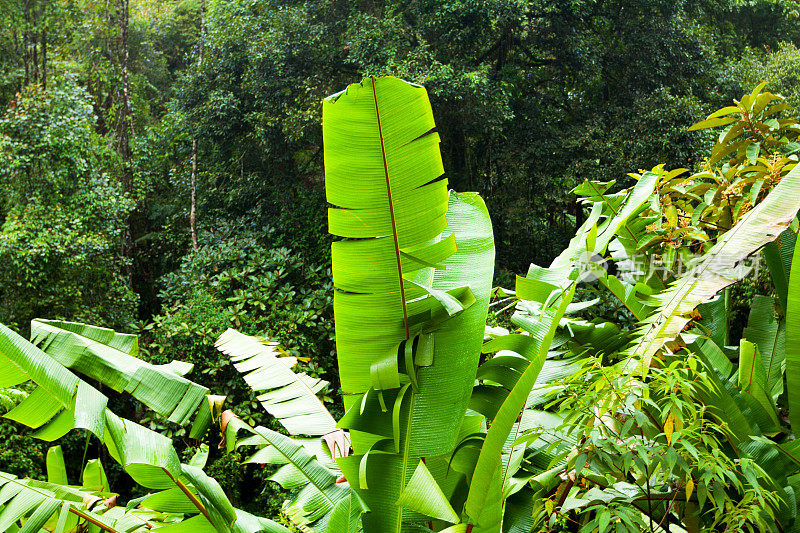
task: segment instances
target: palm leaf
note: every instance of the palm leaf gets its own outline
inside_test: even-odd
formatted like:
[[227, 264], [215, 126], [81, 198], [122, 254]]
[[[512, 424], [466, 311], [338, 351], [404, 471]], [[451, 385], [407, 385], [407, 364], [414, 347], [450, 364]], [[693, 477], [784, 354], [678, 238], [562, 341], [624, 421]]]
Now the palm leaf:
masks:
[[259, 394], [258, 399], [262, 406], [273, 416], [293, 435], [302, 434], [316, 436], [327, 434], [336, 430], [336, 422], [316, 395], [326, 388], [328, 383], [321, 379], [311, 377], [304, 373], [295, 374], [290, 367], [295, 363], [297, 359], [286, 357], [277, 357], [282, 351], [276, 343], [262, 343], [257, 338], [242, 334], [235, 330], [229, 329], [220, 336], [215, 345], [217, 349], [231, 357], [235, 367], [243, 376], [248, 385]]

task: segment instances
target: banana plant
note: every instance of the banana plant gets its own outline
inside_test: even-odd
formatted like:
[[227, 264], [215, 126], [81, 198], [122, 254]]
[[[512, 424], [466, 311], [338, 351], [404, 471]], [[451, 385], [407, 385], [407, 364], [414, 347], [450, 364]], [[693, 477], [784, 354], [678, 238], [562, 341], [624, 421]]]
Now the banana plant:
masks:
[[[147, 489], [159, 491], [148, 499], [133, 503], [132, 508], [148, 509], [171, 523], [164, 527], [179, 531], [193, 528], [221, 531], [262, 531], [288, 533], [286, 528], [268, 519], [255, 517], [234, 508], [216, 481], [205, 474], [199, 464], [182, 464], [170, 439], [113, 413], [107, 406], [108, 398], [68, 369], [53, 357], [6, 327], [0, 324], [0, 387], [14, 387], [29, 383], [32, 391], [28, 397], [3, 416], [34, 429], [33, 436], [50, 442], [75, 429], [87, 430], [107, 447], [110, 456], [139, 484]], [[90, 512], [72, 503], [74, 498], [64, 499], [66, 481], [61, 468], [53, 467], [52, 472], [62, 471], [57, 482], [45, 487], [38, 487], [35, 482], [17, 480], [10, 476], [4, 477], [3, 493], [13, 498], [0, 513], [0, 519], [11, 529], [30, 523], [29, 530], [38, 532], [44, 524], [52, 522], [63, 531], [71, 523], [70, 530], [90, 524], [110, 532], [150, 529], [147, 521], [137, 520], [143, 513], [109, 509], [108, 513]], [[171, 388], [163, 388], [161, 406], [171, 401]], [[70, 349], [64, 357], [75, 354]], [[177, 512], [180, 516], [163, 514]]]
[[183, 514], [158, 512], [143, 507], [131, 508], [117, 506], [118, 494], [111, 492], [103, 467], [98, 459], [88, 461], [82, 473], [80, 485], [69, 485], [63, 453], [60, 446], [50, 447], [47, 453], [47, 482], [21, 478], [0, 472], [0, 490], [4, 495], [4, 502], [0, 511], [0, 528], [4, 531], [13, 530], [17, 523], [23, 523], [19, 531], [36, 532], [42, 530], [58, 532], [73, 531], [81, 524], [92, 526], [100, 530], [111, 532], [121, 531], [134, 532], [178, 525], [183, 521]]
[[257, 394], [261, 404], [293, 437], [286, 436], [262, 426], [252, 427], [228, 410], [221, 415], [221, 426], [227, 451], [256, 448], [246, 463], [277, 465], [279, 469], [269, 478], [285, 489], [295, 491], [282, 510], [285, 518], [295, 527], [303, 531], [325, 531], [332, 532], [361, 530], [361, 516], [366, 508], [363, 502], [352, 490], [342, 476], [335, 459], [349, 454], [351, 446], [348, 433], [336, 428], [336, 422], [317, 395], [328, 386], [326, 381], [293, 371], [297, 359], [288, 355], [276, 341], [249, 336], [229, 328], [216, 342], [217, 349], [230, 358], [246, 382]]
[[[47, 484], [0, 475], [0, 525], [25, 531], [70, 530], [87, 525], [109, 531], [140, 531], [146, 529], [287, 532], [282, 525], [234, 509], [216, 482], [202, 471], [207, 451], [181, 465], [170, 440], [110, 412], [106, 397], [72, 372], [77, 372], [133, 397], [182, 425], [195, 417], [193, 434], [200, 434], [218, 417], [227, 450], [253, 449], [248, 462], [279, 466], [271, 479], [290, 491], [283, 515], [299, 532], [363, 532], [524, 533], [577, 521], [582, 531], [757, 530], [797, 530], [800, 451], [792, 433], [798, 422], [797, 370], [800, 365], [800, 277], [794, 272], [800, 180], [793, 144], [800, 131], [791, 120], [776, 118], [784, 103], [761, 87], [694, 128], [727, 126], [704, 170], [686, 179], [684, 169], [666, 170], [663, 165], [634, 176], [635, 186], [613, 193], [614, 183], [584, 182], [575, 189], [589, 214], [568, 247], [547, 267], [532, 265], [511, 290], [494, 291], [512, 302], [511, 331], [485, 327], [494, 263], [492, 228], [486, 207], [478, 195], [448, 191], [426, 89], [391, 77], [368, 78], [324, 100], [323, 132], [330, 231], [338, 238], [332, 250], [338, 360], [346, 413], [336, 422], [318, 396], [328, 383], [291, 369], [296, 362], [274, 342], [228, 330], [216, 343], [258, 395], [259, 402], [291, 435], [249, 425], [230, 412], [220, 413], [222, 400], [182, 376], [190, 369], [185, 364], [151, 365], [136, 358], [136, 337], [81, 324], [39, 320], [32, 325], [32, 344], [0, 325], [0, 389], [32, 382], [31, 392], [5, 415], [34, 429], [37, 437], [50, 441], [75, 428], [93, 432], [135, 481], [156, 492], [120, 508], [103, 504], [111, 494], [99, 463], [88, 466], [81, 487], [69, 486], [58, 447], [49, 452]], [[719, 293], [749, 273], [739, 265], [763, 248], [776, 294], [754, 298], [747, 328], [737, 346], [729, 346], [728, 297]], [[604, 319], [586, 292], [615, 297], [627, 320], [614, 324]], [[633, 255], [659, 259], [664, 274], [621, 268]], [[778, 408], [787, 401], [788, 420]]]
[[475, 194], [448, 193], [431, 106], [424, 88], [392, 77], [369, 78], [323, 100], [323, 134], [329, 231], [340, 239], [332, 245], [336, 342], [340, 376], [347, 412], [338, 427], [350, 430], [354, 454], [337, 460], [344, 474], [370, 509], [362, 518], [365, 532], [406, 531], [429, 523], [458, 524], [461, 518], [444, 492], [452, 489], [434, 467], [438, 459], [453, 451], [459, 438], [476, 374], [492, 283], [494, 251], [490, 220], [483, 201]]

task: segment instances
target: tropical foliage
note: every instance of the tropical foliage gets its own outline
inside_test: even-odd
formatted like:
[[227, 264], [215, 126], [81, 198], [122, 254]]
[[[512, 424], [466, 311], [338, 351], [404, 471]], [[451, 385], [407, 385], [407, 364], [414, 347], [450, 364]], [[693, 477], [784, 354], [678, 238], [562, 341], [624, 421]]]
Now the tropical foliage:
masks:
[[[280, 343], [303, 374], [332, 383], [320, 396], [336, 421], [345, 415], [336, 355], [330, 242], [341, 238], [327, 233], [322, 98], [368, 76], [390, 74], [426, 86], [449, 188], [480, 193], [490, 214], [495, 249], [494, 284], [514, 289], [514, 273], [526, 273], [530, 262], [549, 266], [589, 215], [569, 191], [587, 179], [618, 182], [609, 194], [633, 186], [638, 175], [660, 163], [699, 172], [720, 131], [687, 131], [691, 124], [761, 83], [797, 107], [799, 5], [793, 0], [721, 0], [693, 2], [656, 0], [281, 0], [0, 0], [0, 322], [29, 339], [32, 319], [92, 324], [139, 336], [139, 358], [157, 367], [178, 360], [195, 365], [185, 378], [227, 398], [226, 406], [248, 424], [282, 432], [282, 425], [265, 412], [256, 394], [214, 342], [229, 328]], [[235, 507], [254, 514], [278, 517], [285, 495], [270, 479], [274, 468], [246, 466], [247, 447], [227, 452], [210, 437], [206, 471], [218, 481]], [[86, 379], [108, 397], [114, 413], [173, 439], [179, 457], [188, 461], [198, 445], [190, 426], [171, 421], [133, 397]], [[53, 442], [62, 447], [70, 480], [79, 480], [87, 459], [101, 459], [114, 490], [135, 499], [145, 493], [109, 456], [97, 438], [76, 430]], [[32, 437], [32, 431], [7, 420], [0, 424], [0, 470], [44, 481], [48, 444]], [[770, 274], [765, 270], [726, 291], [730, 343], [736, 344], [748, 322], [754, 296], [774, 296]], [[581, 314], [587, 321], [600, 317], [626, 328], [632, 317], [609, 290]], [[496, 304], [488, 323], [512, 329], [513, 299]], [[665, 222], [652, 246], [658, 258], [676, 230]], [[715, 236], [710, 224], [683, 233], [686, 242]], [[728, 217], [721, 194], [704, 217]], [[578, 285], [575, 298], [588, 300], [591, 285]], [[31, 390], [22, 386], [0, 402], [14, 401]], [[770, 301], [758, 298], [759, 317]], [[797, 117], [788, 108], [780, 118]]]
[[[187, 378], [194, 365], [176, 360], [153, 364], [142, 357], [138, 336], [75, 322], [37, 319], [30, 324], [30, 341], [0, 325], [0, 397], [8, 419], [31, 428], [33, 436], [48, 443], [76, 431], [106, 450], [71, 473], [61, 445], [47, 450], [45, 481], [0, 473], [0, 529], [7, 531], [186, 531], [444, 532], [617, 531], [791, 531], [798, 527], [800, 455], [792, 428], [799, 425], [800, 278], [792, 271], [800, 205], [800, 169], [796, 168], [799, 130], [782, 98], [759, 87], [692, 127], [721, 129], [711, 155], [697, 171], [659, 167], [633, 175], [634, 186], [614, 192], [614, 184], [587, 180], [574, 190], [588, 215], [567, 248], [547, 268], [533, 264], [511, 289], [492, 287], [494, 253], [491, 220], [478, 194], [448, 192], [431, 108], [425, 88], [390, 77], [370, 77], [324, 100], [323, 128], [332, 250], [337, 353], [345, 415], [334, 417], [326, 406], [328, 383], [302, 367], [304, 359], [273, 340], [226, 330], [214, 344], [279, 426], [265, 427], [222, 407], [226, 398]], [[228, 454], [246, 453], [246, 464], [269, 465], [269, 479], [286, 491], [280, 516], [260, 517], [235, 507], [218, 481], [204, 472], [216, 434]], [[171, 438], [116, 414], [106, 389], [120, 393], [165, 423], [199, 444], [182, 459]], [[747, 326], [739, 333], [728, 323], [736, 304], [731, 291], [753, 279], [767, 278], [770, 292], [753, 296]], [[140, 487], [141, 496], [114, 493], [106, 469], [115, 464]]]

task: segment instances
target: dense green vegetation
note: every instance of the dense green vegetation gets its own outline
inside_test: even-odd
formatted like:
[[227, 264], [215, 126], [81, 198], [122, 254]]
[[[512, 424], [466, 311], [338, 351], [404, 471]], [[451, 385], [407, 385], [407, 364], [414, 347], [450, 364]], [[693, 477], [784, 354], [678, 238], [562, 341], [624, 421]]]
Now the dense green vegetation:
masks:
[[[17, 367], [9, 346], [31, 355], [12, 331], [30, 339], [110, 401], [95, 410], [106, 425], [59, 432], [55, 449], [12, 421], [0, 421], [0, 471], [31, 479], [78, 483], [84, 493], [120, 493], [123, 503], [166, 485], [129, 465], [152, 464], [125, 456], [123, 437], [111, 431], [119, 416], [172, 439], [156, 456], [225, 518], [217, 530], [251, 519], [229, 515], [229, 505], [300, 528], [346, 527], [344, 510], [313, 515], [315, 499], [301, 493], [280, 513], [286, 494], [268, 480], [275, 470], [242, 464], [252, 451], [237, 447], [240, 429], [263, 448], [255, 463], [282, 462], [264, 450], [298, 446], [280, 435], [323, 435], [291, 425], [262, 398], [272, 387], [243, 378], [235, 357], [255, 347], [240, 339], [227, 351], [214, 345], [229, 327], [278, 342], [323, 398], [327, 420], [339, 420], [366, 390], [380, 390], [341, 422], [353, 435], [357, 465], [319, 460], [326, 479], [341, 466], [354, 490], [329, 480], [334, 502], [374, 509], [364, 520], [366, 531], [433, 530], [493, 531], [503, 516], [503, 531], [560, 530], [684, 530], [790, 530], [794, 526], [796, 473], [792, 420], [798, 424], [791, 340], [793, 228], [760, 253], [769, 265], [710, 300], [727, 282], [679, 290], [649, 273], [627, 276], [620, 254], [647, 254], [671, 272], [731, 237], [723, 254], [736, 264], [778, 235], [751, 215], [763, 203], [771, 221], [790, 219], [798, 188], [785, 179], [797, 153], [796, 111], [781, 102], [800, 107], [800, 8], [793, 1], [435, 1], [391, 2], [202, 0], [181, 2], [2, 0], [0, 16], [0, 322], [5, 325], [0, 353]], [[333, 193], [329, 168], [335, 144], [323, 146], [322, 99], [366, 77], [389, 74], [422, 84], [427, 88], [449, 188], [481, 193], [494, 235], [494, 259], [445, 255], [422, 263], [407, 296], [427, 293], [452, 319], [433, 309], [396, 332], [373, 325], [368, 354], [356, 342], [368, 316], [334, 334], [334, 290], [372, 293], [368, 280], [346, 276], [379, 260], [365, 256], [343, 268], [329, 246], [341, 237], [380, 237], [327, 230], [327, 205], [346, 207], [352, 192]], [[121, 374], [140, 372], [134, 383], [175, 384], [196, 395], [180, 417], [167, 399], [86, 369], [106, 357]], [[0, 382], [3, 409], [55, 392], [31, 369]], [[219, 446], [217, 411], [206, 435], [192, 422], [206, 394], [226, 395], [227, 450]], [[613, 276], [579, 284], [562, 261], [587, 256], [614, 257]], [[91, 324], [138, 336], [135, 350], [75, 327], [31, 321], [38, 318]], [[472, 197], [455, 195], [427, 205], [446, 211], [455, 240], [472, 238], [454, 222]], [[420, 483], [439, 482], [441, 496], [405, 491], [405, 514], [396, 510], [405, 483], [392, 458]], [[77, 401], [68, 395], [43, 410], [37, 423], [11, 416], [35, 429]], [[447, 260], [470, 265], [463, 277], [433, 276], [427, 268]], [[472, 384], [492, 284], [491, 325], [497, 327], [487, 335], [475, 388]], [[533, 379], [521, 405], [502, 403], [513, 396], [519, 376]], [[689, 126], [735, 99], [742, 104], [695, 130]], [[462, 388], [437, 387], [450, 404], [425, 397], [445, 375]], [[644, 297], [661, 292], [686, 298], [676, 309]], [[0, 512], [3, 530], [35, 509], [14, 510]], [[519, 365], [549, 354], [539, 378]], [[217, 481], [229, 499], [203, 492], [206, 474]], [[306, 486], [299, 474], [283, 472], [285, 489]], [[544, 376], [557, 391], [527, 393]], [[397, 492], [375, 497], [373, 478]], [[407, 414], [419, 425], [405, 435], [400, 419]], [[205, 468], [205, 475], [176, 465], [178, 459]], [[657, 334], [634, 327], [649, 320], [660, 328]], [[183, 500], [177, 510], [206, 519]], [[408, 343], [407, 358], [385, 357]], [[401, 245], [417, 254], [427, 239]], [[522, 346], [526, 333], [540, 340], [535, 348]], [[456, 425], [469, 405], [469, 427]], [[170, 524], [174, 514], [145, 518]], [[746, 227], [747, 243], [730, 228]], [[492, 476], [502, 456], [502, 480]], [[631, 211], [618, 219], [623, 199]]]

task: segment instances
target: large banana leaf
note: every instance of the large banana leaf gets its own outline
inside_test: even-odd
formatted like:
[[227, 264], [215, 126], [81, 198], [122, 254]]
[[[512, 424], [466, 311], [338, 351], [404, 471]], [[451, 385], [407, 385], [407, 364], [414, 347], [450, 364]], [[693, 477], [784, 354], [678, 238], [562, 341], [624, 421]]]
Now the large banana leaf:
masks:
[[200, 407], [205, 407], [208, 389], [181, 376], [192, 369], [192, 364], [175, 361], [167, 365], [153, 365], [136, 357], [138, 353], [138, 343], [135, 335], [120, 334], [109, 329], [69, 322], [36, 319], [31, 322], [31, 341], [54, 359], [68, 368], [95, 380], [119, 392], [127, 392], [172, 422], [185, 425]]
[[691, 270], [682, 276], [661, 293], [651, 297], [660, 303], [655, 312], [643, 321], [638, 331], [639, 337], [626, 353], [640, 360], [645, 367], [649, 364], [649, 359], [668, 342], [674, 339], [692, 319], [686, 315], [700, 304], [710, 300], [721, 290], [741, 278], [749, 270], [741, 268], [741, 263], [766, 244], [776, 239], [788, 226], [800, 208], [800, 167], [796, 167], [775, 187], [765, 199], [740, 219], [735, 226], [725, 233]]
[[[400, 455], [396, 456], [384, 451], [371, 453], [356, 446], [357, 457], [342, 459], [343, 471], [355, 464], [359, 469], [366, 465], [367, 477], [369, 490], [361, 486], [358, 491], [372, 510], [364, 517], [365, 531], [404, 531], [415, 522], [422, 523], [427, 519], [421, 514], [422, 505], [413, 510], [405, 506], [410, 500], [401, 500], [400, 496], [419, 464], [418, 457], [448, 453], [455, 445], [475, 378], [490, 293], [494, 256], [494, 251], [490, 221], [483, 201], [475, 194], [451, 193], [447, 232], [453, 231], [459, 250], [444, 261], [444, 268], [435, 271], [433, 286], [443, 291], [467, 284], [475, 296], [476, 302], [460, 314], [442, 323], [432, 332], [433, 348], [432, 361], [418, 367], [418, 393], [410, 386], [397, 395], [386, 394], [387, 403], [393, 403], [394, 408], [383, 414], [373, 393], [364, 404], [354, 405], [340, 425], [394, 439]], [[349, 422], [354, 411], [362, 410], [356, 423]]]
[[390, 388], [400, 386], [395, 363], [398, 345], [412, 336], [413, 326], [408, 301], [424, 296], [424, 291], [405, 280], [425, 283], [433, 272], [429, 265], [438, 263], [455, 249], [433, 241], [447, 225], [445, 217], [448, 207], [447, 180], [436, 180], [443, 174], [438, 134], [432, 132], [435, 123], [425, 88], [392, 77], [368, 78], [323, 101], [323, 135], [327, 200], [334, 206], [329, 209], [329, 231], [336, 236], [354, 239], [335, 242], [332, 248], [332, 268], [335, 288], [334, 305], [336, 340], [342, 390], [346, 393], [363, 393], [371, 387]]
[[273, 416], [293, 435], [302, 434], [316, 436], [324, 435], [336, 431], [336, 422], [316, 395], [328, 386], [328, 382], [318, 378], [313, 378], [304, 373], [294, 373], [291, 368], [297, 360], [290, 357], [277, 357], [281, 350], [276, 342], [262, 343], [257, 338], [240, 333], [234, 329], [229, 329], [220, 336], [215, 345], [217, 349], [231, 357], [235, 367], [243, 376], [248, 385], [259, 394], [258, 399], [264, 408]]
[[789, 418], [793, 432], [797, 435], [800, 431], [800, 266], [800, 246], [796, 246], [792, 263], [793, 267], [789, 277], [786, 319], [786, 341], [785, 350], [787, 391], [789, 409]]
[[467, 285], [476, 299], [475, 303], [458, 315], [449, 319], [433, 332], [433, 360], [430, 366], [420, 366], [418, 371], [419, 391], [414, 400], [409, 446], [413, 454], [420, 456], [438, 455], [452, 449], [471, 394], [479, 360], [493, 277], [495, 251], [490, 217], [482, 198], [474, 193], [451, 193], [448, 214], [448, 226], [445, 235], [452, 231], [458, 247], [457, 252], [443, 261], [444, 268], [435, 270], [432, 286], [437, 290], [448, 291]]
[[[323, 107], [326, 177], [330, 232], [346, 239], [333, 243], [334, 308], [340, 375], [348, 414], [339, 425], [351, 430], [356, 459], [341, 459], [343, 469], [357, 461], [356, 477], [367, 476], [357, 489], [372, 510], [364, 517], [365, 531], [404, 531], [426, 521], [413, 488], [403, 492], [423, 457], [447, 453], [454, 448], [475, 377], [491, 286], [494, 252], [490, 221], [484, 203], [476, 194], [448, 194], [441, 161], [430, 104], [424, 88], [390, 78], [369, 78], [325, 100]], [[380, 483], [367, 482], [377, 474]]]

